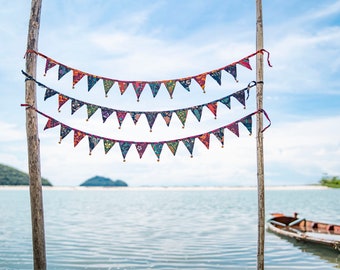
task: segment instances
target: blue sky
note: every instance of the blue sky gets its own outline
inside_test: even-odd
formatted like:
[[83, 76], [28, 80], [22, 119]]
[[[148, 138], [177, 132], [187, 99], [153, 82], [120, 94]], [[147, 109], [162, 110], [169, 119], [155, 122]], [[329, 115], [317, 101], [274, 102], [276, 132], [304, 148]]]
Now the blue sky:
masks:
[[[66, 65], [92, 74], [123, 80], [163, 80], [192, 76], [225, 66], [255, 52], [255, 1], [214, 0], [210, 1], [112, 1], [43, 1], [38, 51]], [[271, 69], [265, 62], [264, 77], [264, 107], [272, 121], [272, 126], [264, 133], [265, 167], [265, 185], [294, 185], [317, 183], [324, 173], [340, 176], [340, 1], [333, 0], [285, 1], [263, 1], [264, 48], [270, 52]], [[174, 157], [165, 145], [159, 162], [149, 146], [141, 160], [135, 149], [131, 148], [124, 163], [117, 144], [106, 156], [100, 144], [89, 157], [87, 140], [83, 139], [74, 149], [72, 133], [59, 144], [59, 128], [42, 131], [47, 120], [39, 116], [39, 135], [41, 143], [41, 174], [57, 186], [76, 186], [94, 175], [126, 180], [131, 186], [155, 185], [160, 186], [185, 186], [192, 185], [215, 186], [256, 186], [256, 138], [240, 126], [240, 138], [226, 131], [224, 148], [212, 137], [209, 151], [196, 139], [193, 159], [182, 144]], [[31, 1], [1, 1], [0, 24], [2, 38], [1, 47], [0, 78], [2, 103], [0, 118], [0, 162], [27, 172], [27, 153], [24, 109], [19, 106], [25, 99], [24, 79], [20, 71], [25, 68], [26, 40]], [[206, 94], [193, 82], [188, 93], [180, 85], [176, 86], [173, 99], [169, 99], [165, 89], [161, 89], [156, 98], [152, 97], [147, 85], [138, 103], [131, 85], [122, 96], [114, 86], [106, 99], [99, 83], [88, 93], [84, 78], [72, 90], [70, 74], [58, 82], [55, 67], [43, 77], [45, 61], [39, 57], [37, 79], [57, 91], [83, 101], [122, 110], [146, 111], [179, 109], [210, 102], [242, 89], [255, 78], [255, 57], [250, 59], [253, 69], [238, 68], [238, 83], [225, 73], [222, 77], [222, 87], [207, 78]], [[113, 116], [103, 125], [99, 111], [88, 121], [83, 107], [71, 116], [69, 102], [58, 114], [56, 96], [44, 101], [44, 90], [37, 87], [38, 109], [72, 127], [97, 135], [124, 140], [145, 141], [168, 140], [200, 134], [228, 124], [256, 110], [255, 91], [251, 90], [245, 111], [238, 102], [233, 102], [231, 111], [219, 105], [217, 120], [206, 110], [200, 123], [189, 114], [184, 130], [175, 116], [168, 128], [159, 116], [151, 133], [145, 119], [140, 119], [136, 127], [130, 119], [125, 120], [121, 130]]]

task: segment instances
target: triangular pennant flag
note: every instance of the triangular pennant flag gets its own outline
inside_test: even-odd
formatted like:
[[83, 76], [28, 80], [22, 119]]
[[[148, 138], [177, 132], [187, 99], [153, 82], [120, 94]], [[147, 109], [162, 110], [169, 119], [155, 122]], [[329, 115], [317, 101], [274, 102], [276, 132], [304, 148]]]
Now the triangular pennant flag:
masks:
[[58, 123], [58, 121], [54, 119], [48, 118], [48, 120], [44, 128], [44, 130], [58, 126], [60, 123], [59, 121]]
[[232, 123], [226, 126], [226, 128], [227, 128], [232, 132], [238, 137], [239, 137], [239, 129], [238, 122], [233, 122], [235, 123]]
[[107, 79], [103, 79], [103, 83], [104, 87], [105, 95], [107, 98], [107, 95], [110, 90], [114, 84], [116, 82], [113, 80]]
[[160, 159], [160, 157], [164, 143], [160, 143], [161, 142], [157, 143], [151, 143], [152, 148], [158, 159], [156, 160], [159, 161]]
[[59, 65], [58, 74], [58, 80], [60, 80], [64, 75], [68, 73], [71, 69], [68, 68], [68, 67], [61, 65]]
[[171, 121], [173, 111], [165, 111], [161, 112], [161, 114], [166, 123], [167, 126], [169, 126]]
[[187, 78], [185, 79], [179, 80], [179, 83], [188, 91], [190, 91], [190, 88], [189, 87], [191, 83], [191, 78]]
[[210, 133], [205, 133], [203, 134], [198, 136], [198, 138], [207, 148], [208, 149], [209, 149], [210, 141]]
[[77, 83], [83, 78], [85, 74], [82, 72], [78, 70], [73, 70], [73, 81], [72, 83], [73, 89]]
[[103, 123], [105, 123], [105, 122], [110, 115], [114, 112], [114, 110], [109, 108], [103, 107], [101, 107], [102, 115]]
[[100, 142], [101, 138], [93, 135], [89, 135], [88, 137], [89, 143], [89, 152], [90, 156], [93, 150], [97, 145]]
[[119, 124], [119, 128], [121, 128], [121, 126], [124, 120], [127, 113], [126, 111], [116, 111], [117, 121], [118, 119]]
[[219, 128], [219, 129], [212, 131], [212, 132], [221, 143], [223, 148], [224, 144], [224, 128]]
[[195, 137], [192, 137], [184, 139], [182, 141], [188, 150], [191, 155], [192, 158], [193, 156], [193, 150], [195, 141]]
[[119, 81], [118, 80], [118, 84], [121, 94], [122, 95], [123, 95], [129, 85], [129, 82]]
[[221, 84], [221, 70], [215, 70], [217, 71], [210, 72], [209, 74], [220, 86]]
[[114, 146], [115, 142], [114, 140], [104, 139], [103, 141], [105, 154], [107, 154], [112, 147]]
[[130, 112], [131, 117], [135, 125], [136, 125], [141, 115], [141, 112]]
[[74, 147], [76, 147], [81, 140], [86, 136], [86, 133], [83, 132], [78, 130], [74, 130]]
[[251, 136], [252, 132], [252, 118], [251, 116], [247, 116], [240, 120], [240, 121], [248, 130]]
[[70, 98], [61, 94], [59, 94], [58, 97], [58, 105], [59, 103], [58, 108], [59, 112], [61, 108], [69, 99]]
[[245, 107], [245, 91], [243, 90], [239, 90], [241, 91], [238, 91], [231, 95], [235, 98], [236, 99]]
[[71, 104], [71, 113], [72, 115], [80, 108], [84, 105], [84, 102], [74, 99], [72, 99]]
[[157, 117], [158, 113], [159, 112], [146, 112], [144, 113], [147, 119], [150, 129], [151, 132], [152, 130], [152, 128]]
[[59, 143], [61, 143], [62, 139], [64, 139], [72, 130], [71, 128], [61, 123], [60, 128], [60, 139]]
[[237, 69], [236, 64], [234, 65], [230, 65], [225, 67], [224, 70], [233, 76], [236, 82], [238, 81], [237, 78]]
[[217, 112], [217, 102], [213, 102], [211, 103], [206, 104], [206, 106], [214, 115], [216, 120]]
[[88, 86], [88, 90], [89, 92], [96, 83], [97, 83], [100, 78], [96, 76], [88, 75], [87, 78]]
[[230, 96], [227, 96], [225, 97], [220, 100], [219, 100], [222, 104], [226, 105], [229, 109], [231, 109], [230, 100]]
[[87, 113], [88, 117], [87, 120], [89, 120], [92, 115], [97, 111], [99, 107], [96, 105], [91, 104], [87, 104]]
[[53, 67], [57, 65], [57, 63], [55, 63], [52, 59], [48, 58], [46, 58], [45, 73], [44, 75], [46, 75], [47, 71]]
[[177, 140], [173, 140], [175, 141], [169, 141], [168, 140], [167, 145], [174, 156], [176, 155], [174, 154], [176, 154], [179, 143], [179, 141]]
[[58, 93], [57, 91], [56, 93], [56, 91], [52, 89], [46, 88], [44, 99], [45, 100], [46, 100], [51, 97]]
[[159, 82], [149, 82], [149, 86], [151, 90], [153, 96], [154, 98], [157, 94], [161, 86], [161, 83]]
[[196, 81], [201, 87], [204, 93], [205, 93], [205, 86], [206, 78], [206, 74], [201, 74], [194, 77], [194, 78]]
[[142, 158], [143, 155], [148, 145], [148, 143], [146, 142], [137, 142], [136, 141], [135, 146], [140, 158]]
[[165, 81], [164, 83], [167, 90], [170, 96], [170, 98], [172, 98], [176, 83], [176, 80], [168, 80], [170, 81]]
[[144, 82], [133, 82], [133, 86], [137, 97], [137, 101], [139, 101], [139, 98], [144, 88], [146, 83]]
[[131, 142], [121, 141], [120, 140], [119, 144], [123, 158], [124, 163], [125, 161], [125, 159], [128, 152], [130, 148], [132, 143]]
[[183, 126], [183, 128], [184, 128], [187, 116], [188, 110], [189, 109], [184, 109], [180, 110], [176, 110], [175, 112], [181, 122]]
[[198, 105], [200, 106], [195, 106], [191, 108], [191, 110], [194, 115], [197, 119], [199, 122], [201, 119], [203, 107], [203, 105]]
[[246, 58], [241, 60], [237, 63], [239, 64], [251, 70], [252, 70], [252, 68], [249, 61], [249, 58]]

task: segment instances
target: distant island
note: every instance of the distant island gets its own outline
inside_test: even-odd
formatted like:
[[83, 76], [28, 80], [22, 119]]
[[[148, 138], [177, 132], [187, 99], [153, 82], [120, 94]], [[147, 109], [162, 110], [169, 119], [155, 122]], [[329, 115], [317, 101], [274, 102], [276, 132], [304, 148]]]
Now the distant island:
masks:
[[326, 186], [332, 188], [340, 188], [340, 178], [337, 176], [331, 176], [333, 177], [328, 176], [324, 176], [320, 181], [320, 183], [322, 186]]
[[[15, 186], [24, 185], [29, 185], [29, 175], [26, 173], [20, 171], [12, 167], [1, 164], [0, 165], [0, 185], [11, 185]], [[47, 179], [43, 178], [42, 179], [42, 185], [45, 186], [52, 186], [52, 185]]]
[[87, 180], [79, 186], [96, 187], [127, 187], [128, 185], [128, 184], [121, 180], [116, 180], [114, 181], [109, 178], [107, 178], [99, 176], [95, 176]]

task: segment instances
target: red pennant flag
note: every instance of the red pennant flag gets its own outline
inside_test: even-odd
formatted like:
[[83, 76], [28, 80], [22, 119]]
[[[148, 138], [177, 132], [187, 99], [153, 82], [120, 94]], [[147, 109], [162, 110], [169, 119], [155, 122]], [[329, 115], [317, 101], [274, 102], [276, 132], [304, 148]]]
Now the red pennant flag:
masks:
[[129, 85], [129, 82], [119, 81], [118, 80], [118, 85], [122, 96], [123, 94], [126, 90]]
[[213, 114], [214, 114], [216, 120], [217, 112], [217, 102], [212, 102], [214, 103], [210, 103], [206, 105]]
[[136, 142], [135, 145], [137, 151], [140, 157], [141, 159], [148, 145], [148, 143], [146, 142]]
[[249, 61], [249, 58], [245, 58], [241, 60], [237, 63], [239, 64], [251, 70], [252, 70], [252, 68]]
[[44, 128], [44, 130], [58, 126], [58, 125], [61, 123], [55, 120], [56, 119], [49, 118]]
[[199, 135], [198, 138], [207, 148], [208, 149], [209, 149], [210, 141], [210, 134], [208, 133], [204, 133], [206, 134]]
[[119, 128], [120, 128], [124, 120], [127, 113], [126, 111], [116, 111], [117, 118], [119, 123]]
[[133, 86], [137, 97], [137, 101], [139, 101], [140, 96], [144, 88], [146, 83], [144, 82], [133, 82]]
[[78, 130], [74, 130], [74, 146], [75, 148], [78, 144], [86, 135], [84, 132]]
[[58, 107], [58, 111], [60, 111], [60, 109], [69, 99], [70, 98], [61, 94], [59, 94], [58, 97], [58, 101], [59, 105]]
[[78, 70], [73, 70], [73, 89], [75, 85], [83, 78], [85, 74], [82, 72]]
[[239, 137], [239, 127], [237, 122], [233, 122], [235, 123], [232, 123], [226, 126], [226, 128], [227, 128], [232, 132], [238, 137]]
[[196, 81], [201, 87], [204, 93], [205, 93], [205, 86], [206, 78], [206, 74], [201, 74], [194, 77], [194, 78]]
[[48, 58], [46, 59], [45, 72], [44, 76], [45, 76], [48, 70], [57, 65], [52, 59]]

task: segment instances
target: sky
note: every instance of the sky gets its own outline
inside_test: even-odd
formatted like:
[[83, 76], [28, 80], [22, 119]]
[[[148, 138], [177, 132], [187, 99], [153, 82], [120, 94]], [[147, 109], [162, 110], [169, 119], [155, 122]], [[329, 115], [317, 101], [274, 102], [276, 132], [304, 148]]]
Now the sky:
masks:
[[[155, 81], [190, 77], [224, 67], [256, 52], [256, 16], [255, 1], [217, 0], [208, 1], [180, 0], [165, 1], [135, 0], [120, 1], [61, 0], [57, 1], [43, 1], [38, 46], [38, 51], [60, 63], [78, 70], [103, 77], [126, 81]], [[270, 54], [271, 68], [267, 62], [267, 54], [264, 55], [263, 109], [268, 113], [272, 124], [264, 133], [264, 153], [265, 185], [300, 185], [317, 183], [323, 175], [340, 176], [340, 1], [334, 0], [283, 1], [263, 0], [264, 47]], [[74, 148], [72, 132], [59, 143], [59, 127], [43, 130], [48, 118], [39, 115], [39, 126], [41, 174], [56, 186], [75, 186], [96, 175], [123, 180], [131, 186], [257, 186], [255, 115], [252, 136], [241, 124], [239, 137], [225, 129], [224, 148], [215, 136], [211, 136], [209, 150], [196, 138], [192, 158], [184, 145], [180, 144], [174, 157], [165, 144], [159, 161], [149, 145], [141, 159], [133, 145], [127, 154], [125, 163], [117, 143], [106, 155], [101, 142], [90, 154], [86, 137]], [[28, 172], [28, 162], [25, 109], [20, 106], [25, 100], [25, 78], [20, 71], [25, 69], [28, 24], [30, 13], [30, 1], [15, 0], [9, 1], [0, 0], [0, 28], [2, 39], [0, 46], [0, 98], [2, 102], [0, 117], [0, 163]], [[204, 107], [200, 123], [189, 111], [185, 127], [173, 116], [169, 128], [158, 115], [151, 133], [144, 114], [135, 125], [128, 115], [119, 130], [116, 116], [112, 116], [103, 124], [100, 112], [96, 112], [88, 121], [85, 106], [72, 114], [69, 100], [58, 113], [57, 95], [44, 100], [45, 89], [37, 87], [37, 107], [43, 113], [75, 129], [95, 135], [117, 140], [143, 142], [165, 141], [195, 136], [222, 127], [256, 111], [256, 89], [252, 87], [245, 107], [235, 100], [231, 99], [231, 110], [219, 103], [216, 118]], [[250, 82], [256, 80], [255, 56], [250, 58], [251, 70], [238, 65], [238, 82], [223, 71], [221, 87], [209, 76], [206, 81], [205, 94], [196, 82], [192, 80], [190, 93], [177, 83], [171, 100], [163, 84], [155, 99], [146, 85], [138, 103], [132, 85], [121, 95], [116, 83], [106, 97], [100, 81], [88, 92], [85, 77], [73, 89], [71, 72], [58, 81], [57, 67], [51, 68], [44, 77], [45, 59], [38, 56], [37, 80], [57, 92], [84, 102], [125, 111], [162, 111], [188, 108], [220, 99], [246, 87]], [[264, 119], [265, 126], [269, 123]]]

